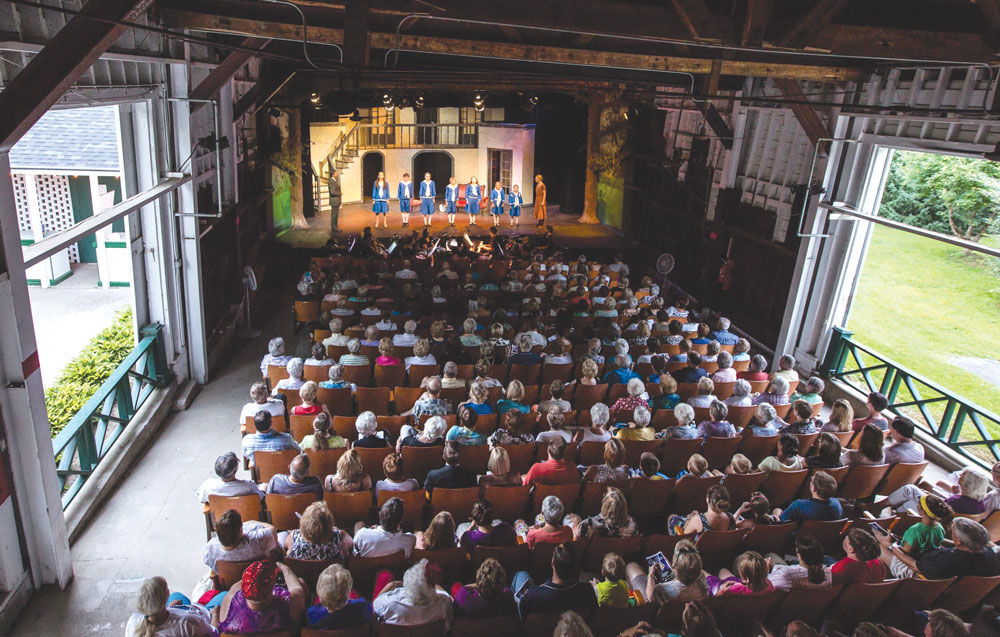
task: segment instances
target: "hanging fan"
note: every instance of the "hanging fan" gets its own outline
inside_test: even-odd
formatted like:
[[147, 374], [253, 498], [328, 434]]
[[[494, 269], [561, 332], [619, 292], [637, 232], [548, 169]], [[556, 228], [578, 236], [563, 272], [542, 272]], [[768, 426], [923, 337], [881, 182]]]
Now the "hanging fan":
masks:
[[246, 313], [246, 320], [244, 329], [239, 332], [240, 336], [247, 339], [259, 337], [262, 333], [260, 329], [252, 326], [251, 321], [251, 316], [250, 293], [256, 291], [258, 287], [257, 279], [254, 270], [250, 265], [246, 265], [243, 270], [244, 274], [242, 281], [244, 289], [244, 305]]
[[655, 265], [656, 270], [663, 278], [661, 284], [661, 293], [666, 293], [666, 288], [667, 276], [673, 269], [675, 265], [675, 259], [670, 253], [662, 253], [657, 259]]

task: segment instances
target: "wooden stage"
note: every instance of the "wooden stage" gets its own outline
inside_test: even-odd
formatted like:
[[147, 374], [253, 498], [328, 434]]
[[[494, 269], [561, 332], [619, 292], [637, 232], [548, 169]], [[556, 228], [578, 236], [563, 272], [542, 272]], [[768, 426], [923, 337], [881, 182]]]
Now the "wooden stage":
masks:
[[[578, 221], [579, 215], [562, 214], [557, 207], [550, 206], [546, 223], [553, 226], [556, 242], [560, 247], [580, 249], [624, 250], [630, 246], [620, 230], [601, 224], [583, 224]], [[294, 228], [278, 233], [278, 240], [294, 248], [303, 249], [320, 249], [331, 237], [329, 226], [329, 214], [325, 211], [318, 216], [308, 220], [309, 228]], [[371, 211], [370, 203], [351, 203], [342, 206], [339, 219], [339, 238], [360, 235], [364, 228], [374, 224], [374, 215]], [[455, 228], [448, 227], [446, 214], [438, 212], [432, 218], [431, 233], [436, 234], [443, 232], [459, 235], [469, 231], [470, 236], [487, 235], [493, 219], [488, 215], [478, 215], [477, 225], [469, 229], [468, 216], [463, 213], [457, 214]], [[423, 217], [418, 213], [411, 213], [408, 228], [402, 228], [397, 202], [391, 202], [388, 216], [389, 228], [372, 229], [376, 238], [389, 238], [394, 235], [423, 230]], [[531, 206], [522, 208], [521, 225], [515, 229], [509, 226], [510, 218], [506, 214], [501, 218], [500, 233], [504, 235], [517, 235], [544, 234], [545, 227], [537, 228]]]

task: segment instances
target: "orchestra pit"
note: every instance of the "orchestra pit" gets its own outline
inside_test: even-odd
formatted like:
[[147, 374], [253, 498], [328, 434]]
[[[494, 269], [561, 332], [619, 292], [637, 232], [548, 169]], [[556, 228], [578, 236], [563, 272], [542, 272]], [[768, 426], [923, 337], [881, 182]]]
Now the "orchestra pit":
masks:
[[[514, 635], [732, 637], [842, 635], [951, 637], [1000, 634], [1000, 419], [952, 383], [890, 356], [858, 326], [860, 302], [872, 299], [862, 274], [888, 230], [996, 264], [999, 243], [986, 231], [928, 229], [881, 213], [898, 177], [893, 158], [909, 152], [1000, 162], [999, 0], [574, 0], [63, 0], [6, 0], [0, 11], [0, 634], [25, 635], [393, 637]], [[93, 255], [101, 285], [130, 288], [132, 336], [91, 385], [43, 384], [38, 342], [79, 328], [69, 302], [54, 329], [33, 318], [29, 287], [56, 288]], [[958, 357], [970, 347], [948, 330], [970, 317], [943, 302], [896, 320], [889, 332], [927, 323]], [[888, 283], [876, 300], [886, 323], [905, 290]], [[113, 114], [107, 129], [78, 123], [99, 107]], [[942, 273], [913, 284], [935, 289], [961, 285]], [[932, 257], [929, 247], [897, 260], [904, 271]], [[973, 347], [995, 365], [995, 340]]]

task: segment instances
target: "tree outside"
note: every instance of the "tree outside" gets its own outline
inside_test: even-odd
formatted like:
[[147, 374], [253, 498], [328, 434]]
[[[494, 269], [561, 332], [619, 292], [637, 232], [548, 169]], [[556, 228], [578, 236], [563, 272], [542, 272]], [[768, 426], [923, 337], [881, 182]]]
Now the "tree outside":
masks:
[[930, 230], [953, 235], [970, 241], [979, 242], [985, 234], [994, 234], [1000, 231], [1000, 163], [983, 160], [919, 152], [895, 151], [879, 212], [880, 216]]

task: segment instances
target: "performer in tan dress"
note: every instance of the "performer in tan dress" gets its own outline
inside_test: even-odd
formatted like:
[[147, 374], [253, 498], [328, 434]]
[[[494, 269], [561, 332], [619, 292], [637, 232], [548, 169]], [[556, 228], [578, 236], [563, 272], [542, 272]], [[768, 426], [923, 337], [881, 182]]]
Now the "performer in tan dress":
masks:
[[536, 190], [534, 202], [534, 212], [538, 228], [544, 224], [546, 217], [546, 186], [544, 185], [542, 175], [538, 174], [535, 178], [536, 186]]

